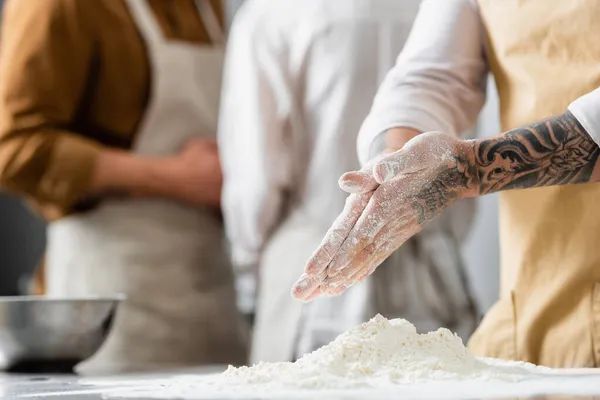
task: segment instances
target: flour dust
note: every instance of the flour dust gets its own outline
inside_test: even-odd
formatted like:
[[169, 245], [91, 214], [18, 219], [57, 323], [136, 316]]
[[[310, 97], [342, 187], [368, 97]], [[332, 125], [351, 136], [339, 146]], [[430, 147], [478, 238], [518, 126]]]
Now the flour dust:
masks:
[[[403, 319], [389, 320], [379, 315], [371, 320], [344, 333], [331, 343], [303, 357], [295, 362], [273, 363], [262, 363], [249, 367], [230, 367], [220, 375], [175, 378], [162, 383], [160, 389], [151, 391], [151, 398], [193, 399], [200, 394], [215, 393], [229, 393], [255, 391], [300, 390], [304, 391], [382, 388], [446, 381], [482, 380], [486, 381], [515, 382], [538, 376], [552, 370], [525, 363], [477, 358], [470, 354], [458, 336], [445, 329], [423, 334], [417, 333], [415, 326]], [[119, 397], [128, 397], [128, 393], [119, 393]]]
[[470, 354], [459, 337], [446, 329], [442, 329], [424, 334], [417, 333], [415, 326], [403, 319], [389, 320], [379, 315], [370, 321], [344, 333], [331, 343], [305, 356], [293, 363], [260, 363], [254, 366], [237, 368], [232, 367], [216, 378], [213, 385], [226, 387], [239, 386], [249, 386], [290, 387], [316, 389], [331, 388], [374, 387], [390, 385], [420, 383], [425, 381], [457, 379], [485, 379], [518, 380], [531, 373], [540, 372], [543, 368], [526, 363], [490, 361], [476, 358]]

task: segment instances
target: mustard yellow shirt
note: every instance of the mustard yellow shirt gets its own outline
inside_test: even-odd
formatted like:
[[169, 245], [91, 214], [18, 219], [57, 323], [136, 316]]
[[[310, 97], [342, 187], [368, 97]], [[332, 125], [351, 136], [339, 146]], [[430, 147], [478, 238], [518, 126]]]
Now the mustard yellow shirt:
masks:
[[[2, 189], [24, 196], [47, 220], [54, 220], [77, 210], [81, 199], [89, 187], [97, 155], [103, 147], [129, 148], [146, 109], [150, 92], [151, 69], [145, 44], [123, 0], [8, 0], [4, 7], [0, 44], [0, 185]], [[198, 43], [209, 43], [209, 38], [192, 0], [148, 0], [167, 38]], [[213, 3], [222, 19], [222, 8], [217, 0]]]

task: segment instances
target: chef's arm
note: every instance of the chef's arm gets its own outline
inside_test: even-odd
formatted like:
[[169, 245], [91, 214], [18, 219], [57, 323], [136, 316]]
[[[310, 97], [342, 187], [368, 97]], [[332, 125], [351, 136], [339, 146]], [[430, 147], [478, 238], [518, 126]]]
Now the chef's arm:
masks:
[[265, 30], [269, 25], [253, 12], [251, 6], [241, 10], [234, 21], [229, 38], [225, 66], [218, 138], [224, 178], [222, 205], [227, 235], [231, 244], [234, 264], [238, 272], [253, 268], [259, 261], [262, 248], [280, 219], [285, 192], [291, 180], [291, 155], [288, 149], [290, 131], [285, 128], [291, 111], [291, 96], [289, 80], [285, 72], [287, 63], [283, 43]]
[[[435, 176], [423, 184], [423, 190], [416, 198], [424, 203], [431, 217], [459, 198], [480, 196], [500, 191], [572, 184], [600, 182], [600, 166], [598, 159], [600, 152], [600, 88], [573, 102], [564, 113], [556, 116], [505, 132], [493, 137], [474, 140], [440, 140], [444, 135], [432, 133], [420, 142], [414, 142], [410, 150], [396, 152], [379, 163], [385, 165], [384, 172], [378, 172], [388, 181], [407, 168], [414, 168], [416, 163], [422, 163], [421, 170], [437, 171]], [[416, 157], [416, 152], [424, 148], [438, 151], [443, 150], [452, 155], [453, 163], [442, 157]], [[412, 158], [404, 158], [408, 154], [413, 154]], [[382, 166], [375, 165], [374, 170]]]
[[384, 132], [380, 139], [383, 143], [376, 147], [380, 149], [383, 148], [383, 151], [377, 150], [377, 153], [387, 154], [395, 151], [400, 149], [409, 141], [423, 132], [412, 128], [397, 127], [399, 128], [392, 128]]
[[[600, 149], [594, 139], [599, 139], [600, 125], [584, 127], [585, 122], [597, 119], [600, 102], [590, 107], [573, 106], [561, 115], [501, 134], [492, 138], [476, 140], [459, 140], [455, 137], [441, 132], [425, 133], [412, 140], [401, 149], [376, 160], [368, 171], [347, 174], [342, 179], [341, 186], [352, 189], [353, 195], [306, 266], [305, 273], [293, 288], [293, 295], [302, 300], [310, 300], [322, 294], [339, 295], [350, 286], [372, 274], [375, 268], [395, 250], [459, 200], [505, 190], [594, 182], [600, 180], [597, 163]], [[363, 178], [364, 172], [369, 172], [379, 185], [374, 191]], [[579, 114], [580, 121], [573, 113]]]
[[387, 75], [379, 89], [371, 111], [360, 131], [358, 142], [358, 153], [363, 164], [385, 150], [397, 150], [418, 133], [433, 131], [439, 131], [459, 135], [474, 125], [485, 100], [485, 90], [488, 70], [484, 45], [484, 35], [477, 6], [473, 0], [423, 0], [407, 42], [394, 67]]
[[600, 181], [600, 167], [598, 163], [600, 136], [600, 89], [597, 90], [573, 102], [565, 113], [530, 125], [509, 131], [495, 137], [467, 142], [474, 150], [465, 165], [465, 174], [473, 177], [475, 182], [473, 194], [482, 195], [502, 190], [521, 189], [548, 186], [594, 182]]

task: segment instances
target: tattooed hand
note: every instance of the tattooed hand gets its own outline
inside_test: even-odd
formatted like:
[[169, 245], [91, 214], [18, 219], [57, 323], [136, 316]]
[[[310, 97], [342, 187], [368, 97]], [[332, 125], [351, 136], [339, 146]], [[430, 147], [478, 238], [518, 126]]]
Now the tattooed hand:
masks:
[[347, 202], [345, 210], [327, 234], [321, 245], [307, 264], [306, 273], [295, 286], [293, 293], [295, 297], [309, 301], [320, 294], [340, 294], [353, 284], [366, 278], [396, 249], [412, 236], [420, 231], [424, 225], [456, 201], [468, 194], [467, 188], [476, 186], [471, 180], [476, 178], [467, 169], [468, 165], [467, 158], [472, 156], [472, 145], [442, 133], [432, 132], [421, 135], [407, 143], [401, 150], [383, 157], [361, 171], [344, 175], [340, 183], [342, 188], [353, 193]]
[[450, 136], [435, 132], [423, 134], [407, 143], [403, 149], [382, 158], [360, 171], [346, 174], [341, 179], [341, 187], [351, 193], [343, 213], [338, 218], [307, 265], [305, 273], [293, 288], [293, 296], [308, 301], [322, 294], [336, 295], [370, 275], [381, 262], [426, 224], [459, 199], [505, 190], [600, 181], [600, 170], [595, 172], [600, 149], [569, 111], [562, 115], [487, 139], [472, 141], [459, 141]]

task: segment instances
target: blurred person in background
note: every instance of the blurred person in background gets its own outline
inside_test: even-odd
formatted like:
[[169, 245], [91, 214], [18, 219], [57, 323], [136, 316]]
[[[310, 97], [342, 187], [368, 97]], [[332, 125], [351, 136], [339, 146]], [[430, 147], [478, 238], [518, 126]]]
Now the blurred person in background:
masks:
[[168, 0], [8, 0], [4, 7], [0, 64], [0, 181], [2, 188], [22, 196], [49, 221], [46, 263], [46, 294], [63, 297], [127, 295], [127, 301], [119, 308], [110, 336], [100, 351], [80, 368], [81, 372], [104, 373], [174, 368], [202, 364], [245, 363], [245, 339], [236, 305], [231, 266], [224, 248], [219, 206], [222, 180], [215, 138], [217, 127], [224, 40], [221, 5], [218, 1]]
[[[595, 17], [600, 13], [600, 2], [593, 0], [554, 1], [536, 0], [518, 1], [468, 0], [424, 0], [410, 37], [396, 65], [382, 85], [359, 136], [359, 149], [365, 169], [343, 176], [342, 185], [352, 194], [346, 212], [323, 240], [336, 245], [320, 248], [307, 265], [307, 274], [294, 289], [295, 295], [305, 301], [322, 293], [338, 294], [373, 271], [379, 262], [457, 200], [502, 191], [500, 199], [501, 276], [500, 299], [487, 314], [469, 342], [474, 355], [524, 361], [551, 367], [596, 367], [600, 366], [600, 252], [596, 240], [600, 227], [600, 186], [596, 184], [571, 185], [599, 181], [600, 105], [600, 45], [597, 40], [600, 28]], [[470, 142], [459, 141], [452, 137], [474, 123], [485, 101], [486, 78], [491, 70], [499, 92], [502, 135]], [[378, 154], [384, 143], [429, 131], [409, 142], [407, 146], [372, 165], [367, 162]]]
[[414, 322], [422, 332], [447, 325], [467, 338], [478, 322], [475, 307], [464, 275], [459, 245], [469, 226], [473, 204], [468, 204], [411, 241], [411, 245], [402, 249], [370, 280], [338, 298], [320, 299], [309, 305], [302, 305], [290, 296], [290, 288], [306, 261], [344, 205], [345, 194], [335, 187], [340, 174], [359, 165], [355, 150], [357, 133], [379, 85], [403, 46], [419, 6], [419, 1], [378, 0], [251, 0], [246, 2], [234, 20], [228, 44], [219, 130], [219, 146], [224, 173], [223, 210], [238, 280], [240, 307], [247, 313], [256, 312], [250, 362], [292, 360], [329, 342], [341, 333], [379, 312], [391, 317], [404, 317]]

